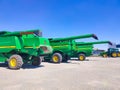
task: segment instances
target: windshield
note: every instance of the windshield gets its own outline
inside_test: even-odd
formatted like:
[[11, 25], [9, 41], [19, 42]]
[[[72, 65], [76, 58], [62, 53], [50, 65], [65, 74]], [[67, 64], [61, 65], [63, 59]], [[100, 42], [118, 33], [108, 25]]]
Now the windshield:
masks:
[[112, 51], [119, 52], [119, 50], [117, 49], [109, 49]]
[[116, 49], [114, 50], [117, 52], [120, 50]]
[[36, 31], [33, 33], [37, 36], [42, 37], [42, 32], [40, 31]]

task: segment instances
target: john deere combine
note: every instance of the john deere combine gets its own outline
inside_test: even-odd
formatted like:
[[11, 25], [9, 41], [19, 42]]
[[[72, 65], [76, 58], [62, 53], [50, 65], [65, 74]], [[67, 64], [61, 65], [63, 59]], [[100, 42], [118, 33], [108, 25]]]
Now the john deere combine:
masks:
[[7, 62], [8, 63], [8, 67], [11, 69], [17, 69], [21, 68], [23, 64], [29, 63], [35, 66], [37, 66], [41, 64], [41, 60], [40, 56], [41, 57], [48, 54], [52, 53], [52, 49], [50, 45], [49, 44], [49, 40], [45, 38], [41, 37], [40, 32], [39, 30], [28, 30], [30, 31], [22, 32], [24, 31], [18, 32], [13, 32], [1, 31], [0, 34], [0, 62], [3, 63]]
[[53, 38], [49, 39], [51, 45], [53, 49], [53, 53], [48, 56], [50, 57], [46, 57], [45, 60], [50, 60], [55, 63], [59, 63], [63, 61], [63, 62], [67, 62], [68, 59], [72, 56], [73, 56], [74, 53], [76, 49], [76, 44], [75, 40], [78, 39], [88, 38], [93, 37], [94, 39], [98, 39], [96, 35], [92, 34], [88, 34], [88, 35], [75, 36], [66, 38]]
[[93, 45], [98, 44], [108, 44], [112, 45], [113, 44], [109, 41], [99, 41], [95, 42], [76, 42], [76, 46], [77, 46], [75, 51], [74, 49], [74, 53], [73, 56], [70, 57], [78, 57], [78, 60], [82, 60], [81, 61], [85, 60], [85, 58], [91, 55], [92, 55], [93, 49]]

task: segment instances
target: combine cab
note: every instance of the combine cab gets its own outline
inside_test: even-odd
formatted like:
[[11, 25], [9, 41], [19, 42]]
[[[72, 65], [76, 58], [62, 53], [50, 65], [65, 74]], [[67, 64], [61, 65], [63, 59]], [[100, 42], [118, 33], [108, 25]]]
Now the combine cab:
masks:
[[73, 56], [75, 49], [76, 51], [76, 44], [75, 40], [78, 39], [89, 38], [93, 37], [91, 38], [98, 39], [96, 35], [92, 34], [88, 34], [88, 35], [75, 36], [66, 38], [53, 38], [49, 39], [51, 45], [53, 49], [53, 53], [48, 56], [50, 57], [45, 57], [45, 60], [48, 61], [52, 61], [54, 63], [67, 62], [67, 60], [69, 60], [71, 56], [72, 54]]
[[52, 53], [52, 49], [49, 43], [49, 40], [45, 38], [41, 37], [41, 32], [38, 30], [28, 30], [30, 31], [22, 32], [24, 31], [18, 32], [10, 32], [4, 31], [0, 32], [0, 62], [3, 63], [7, 62], [8, 63], [8, 67], [11, 69], [19, 69], [23, 66], [21, 65], [28, 63], [33, 65], [36, 66], [40, 65], [42, 60], [41, 59], [40, 57], [42, 57], [51, 53]]

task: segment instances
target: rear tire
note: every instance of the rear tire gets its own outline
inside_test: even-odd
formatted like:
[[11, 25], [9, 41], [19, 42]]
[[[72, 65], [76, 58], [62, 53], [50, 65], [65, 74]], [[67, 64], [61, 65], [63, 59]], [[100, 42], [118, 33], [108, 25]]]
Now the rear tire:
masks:
[[119, 51], [117, 56], [120, 57], [120, 53]]
[[33, 60], [32, 63], [33, 66], [39, 66], [41, 64], [42, 60], [42, 59], [39, 58], [41, 57], [37, 57], [33, 56], [32, 59]]
[[20, 69], [22, 67], [23, 63], [22, 57], [19, 55], [12, 55], [8, 60], [8, 67], [11, 69], [15, 69], [13, 70]]
[[61, 63], [63, 58], [61, 54], [59, 53], [54, 53], [52, 56], [52, 62], [55, 63]]
[[115, 52], [114, 51], [111, 55], [111, 57], [117, 58], [115, 57], [117, 57], [117, 53]]
[[79, 54], [78, 56], [78, 60], [83, 61], [87, 58], [86, 57], [85, 54]]

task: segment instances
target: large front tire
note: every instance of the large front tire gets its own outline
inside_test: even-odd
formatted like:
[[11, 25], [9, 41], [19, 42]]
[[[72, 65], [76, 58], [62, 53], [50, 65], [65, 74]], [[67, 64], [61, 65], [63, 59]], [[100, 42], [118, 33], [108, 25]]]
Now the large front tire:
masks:
[[42, 59], [39, 58], [41, 57], [37, 57], [33, 56], [32, 59], [33, 60], [32, 63], [33, 66], [39, 66], [41, 64], [42, 60]]
[[85, 54], [79, 54], [78, 56], [78, 60], [83, 61], [87, 58], [86, 57]]
[[23, 63], [22, 57], [19, 55], [12, 55], [8, 60], [8, 67], [11, 69], [20, 69], [22, 67]]
[[52, 62], [55, 63], [61, 63], [63, 58], [61, 54], [59, 53], [54, 53], [52, 56]]
[[114, 52], [110, 55], [114, 58], [118, 57], [117, 56], [117, 53], [115, 52]]

